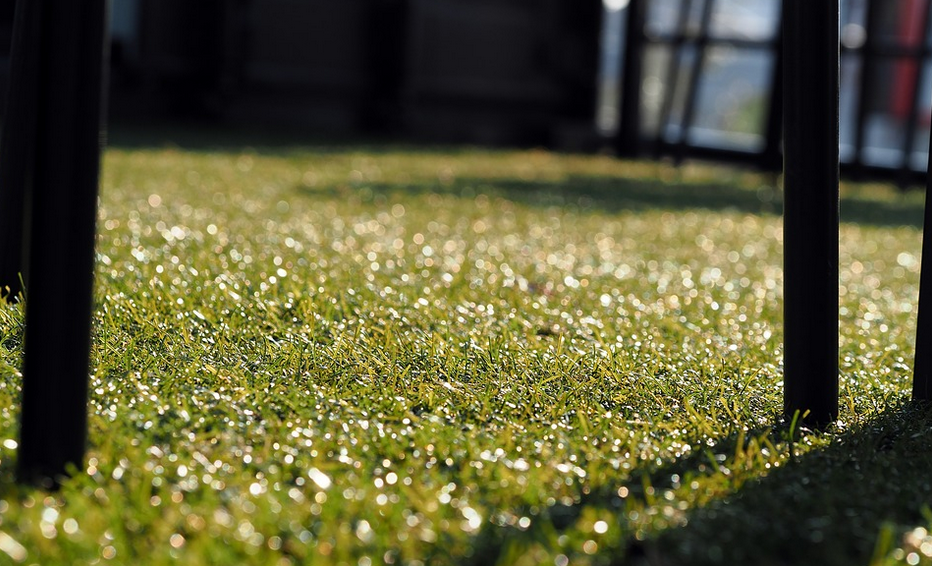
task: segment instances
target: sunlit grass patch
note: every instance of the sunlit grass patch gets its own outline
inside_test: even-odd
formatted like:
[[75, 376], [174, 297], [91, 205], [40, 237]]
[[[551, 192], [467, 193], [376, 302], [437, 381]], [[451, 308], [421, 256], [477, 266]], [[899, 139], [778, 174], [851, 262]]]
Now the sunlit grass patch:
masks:
[[[702, 563], [865, 563], [889, 531], [880, 559], [907, 559], [917, 531], [932, 490], [922, 471], [931, 462], [918, 445], [929, 439], [927, 418], [902, 406], [909, 388], [920, 243], [917, 199], [854, 186], [844, 204], [840, 273], [842, 417], [837, 429], [792, 443], [782, 413], [782, 229], [777, 179], [703, 166], [675, 170], [663, 165], [533, 151], [350, 146], [235, 150], [115, 149], [107, 153], [100, 215], [89, 459], [59, 493], [49, 494], [9, 484], [14, 442], [1, 444], [0, 556], [25, 563], [260, 564], [502, 563], [510, 564]], [[1, 438], [14, 439], [23, 317], [18, 305], [0, 309]]]

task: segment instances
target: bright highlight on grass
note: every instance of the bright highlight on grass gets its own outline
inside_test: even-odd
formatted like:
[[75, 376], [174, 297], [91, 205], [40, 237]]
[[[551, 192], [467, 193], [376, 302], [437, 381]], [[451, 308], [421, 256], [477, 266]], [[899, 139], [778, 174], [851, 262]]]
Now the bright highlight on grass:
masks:
[[[100, 224], [89, 462], [56, 494], [11, 486], [15, 441], [0, 442], [0, 552], [17, 563], [264, 564], [603, 564], [644, 559], [684, 563], [855, 563], [927, 560], [929, 418], [907, 406], [918, 272], [920, 199], [863, 187], [850, 187], [843, 206], [841, 279], [842, 423], [834, 430], [789, 441], [782, 408], [781, 233], [779, 194], [770, 178], [695, 166], [675, 171], [659, 165], [529, 151], [349, 147], [239, 150], [115, 149], [106, 154]], [[0, 438], [15, 439], [23, 317], [21, 305], [0, 307]]]

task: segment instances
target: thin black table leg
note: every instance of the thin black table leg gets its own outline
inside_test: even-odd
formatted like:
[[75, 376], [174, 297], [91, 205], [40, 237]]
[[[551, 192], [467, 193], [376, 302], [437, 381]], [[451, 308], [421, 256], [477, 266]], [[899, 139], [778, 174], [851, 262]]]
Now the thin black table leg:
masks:
[[30, 276], [26, 299], [26, 326], [18, 480], [52, 484], [72, 466], [82, 467], [85, 450], [95, 232], [102, 129], [102, 111], [107, 0], [29, 0], [43, 2], [40, 31], [41, 50], [38, 56], [34, 166], [29, 173], [33, 196], [28, 264]]
[[838, 202], [838, 154], [839, 48], [838, 33], [839, 11], [838, 0], [784, 0], [783, 5], [785, 184], [784, 225], [784, 279], [785, 349], [784, 353], [785, 413], [788, 419], [799, 413], [808, 426], [821, 426], [836, 420], [838, 415], [838, 245], [839, 231]]

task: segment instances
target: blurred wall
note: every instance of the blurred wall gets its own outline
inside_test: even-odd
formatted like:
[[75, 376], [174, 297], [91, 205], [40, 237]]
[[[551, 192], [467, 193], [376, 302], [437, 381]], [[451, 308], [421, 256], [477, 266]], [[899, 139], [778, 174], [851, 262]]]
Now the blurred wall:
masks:
[[121, 21], [125, 56], [116, 72], [130, 78], [114, 96], [138, 97], [145, 102], [136, 108], [141, 111], [324, 131], [375, 132], [435, 140], [492, 143], [579, 144], [592, 135], [602, 0], [197, 0], [113, 0], [136, 18], [138, 35], [126, 30], [127, 15]]

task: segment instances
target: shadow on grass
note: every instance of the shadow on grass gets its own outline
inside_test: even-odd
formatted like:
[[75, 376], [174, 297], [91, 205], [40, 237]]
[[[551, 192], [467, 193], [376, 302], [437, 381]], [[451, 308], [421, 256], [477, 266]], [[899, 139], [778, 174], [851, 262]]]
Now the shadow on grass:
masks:
[[932, 437], [932, 413], [926, 408], [904, 403], [849, 431], [837, 434], [827, 448], [815, 450], [747, 485], [734, 494], [691, 513], [685, 527], [664, 532], [652, 543], [660, 554], [666, 546], [680, 548], [680, 564], [684, 556], [694, 557], [698, 563], [815, 564], [867, 564], [877, 545], [880, 533], [889, 527], [898, 531], [929, 522], [928, 507], [932, 502], [932, 452], [929, 448]]
[[685, 527], [667, 531], [650, 543], [661, 557], [667, 547], [679, 549], [678, 564], [688, 557], [692, 563], [821, 564], [867, 564], [878, 543], [878, 537], [886, 527], [901, 531], [929, 521], [928, 507], [932, 502], [932, 452], [929, 448], [932, 437], [932, 412], [910, 403], [889, 410], [849, 431], [837, 434], [827, 448], [815, 450], [743, 487], [733, 495], [691, 512]]
[[471, 146], [415, 144], [382, 136], [361, 137], [357, 134], [334, 132], [309, 132], [305, 129], [283, 130], [264, 130], [251, 127], [239, 127], [216, 124], [197, 125], [168, 121], [166, 122], [142, 122], [113, 126], [108, 131], [107, 146], [114, 149], [131, 150], [173, 148], [196, 153], [240, 153], [247, 152], [265, 156], [280, 156], [295, 153], [326, 155], [366, 154], [377, 155], [400, 152], [428, 155], [455, 155], [459, 153], [474, 152], [476, 148]]
[[[493, 194], [529, 205], [556, 206], [576, 206], [586, 210], [595, 209], [607, 211], [662, 209], [674, 211], [695, 210], [731, 210], [751, 214], [780, 214], [783, 208], [779, 193], [765, 188], [757, 191], [735, 186], [728, 178], [718, 182], [667, 182], [657, 179], [634, 179], [621, 176], [590, 176], [576, 175], [557, 182], [528, 181], [512, 178], [491, 179], [461, 178], [448, 185], [437, 182], [416, 182], [405, 184], [369, 184], [360, 189], [377, 193], [414, 193]], [[402, 152], [427, 156], [474, 153], [477, 148], [468, 146], [416, 145], [374, 137], [370, 139], [329, 134], [310, 134], [305, 130], [267, 132], [255, 129], [213, 125], [193, 127], [189, 124], [152, 122], [144, 124], [131, 124], [111, 128], [109, 145], [116, 148], [131, 149], [174, 147], [197, 152], [239, 152], [247, 150], [264, 155], [278, 155], [310, 152], [323, 155], [368, 153], [374, 155]], [[841, 199], [841, 219], [845, 222], [879, 226], [902, 226], [921, 227], [923, 219], [922, 203], [902, 197], [882, 200], [847, 195]], [[322, 191], [315, 189], [306, 193], [320, 195]]]
[[[758, 215], [782, 215], [782, 201], [779, 192], [766, 187], [756, 191], [736, 186], [727, 181], [670, 183], [655, 179], [633, 179], [624, 177], [572, 175], [560, 181], [528, 181], [511, 178], [457, 178], [447, 183], [436, 181], [413, 182], [404, 184], [372, 183], [351, 188], [347, 186], [319, 188], [295, 187], [297, 192], [310, 197], [320, 196], [345, 197], [350, 190], [365, 201], [379, 196], [401, 198], [411, 195], [444, 194], [470, 198], [480, 195], [502, 198], [528, 206], [568, 208], [572, 210], [608, 212], [662, 210], [673, 211], [729, 211]], [[840, 202], [842, 221], [866, 225], [893, 227], [898, 226], [922, 227], [923, 219], [922, 203], [911, 199], [899, 198], [887, 200], [870, 199], [862, 197], [845, 197]]]
[[[543, 526], [526, 532], [491, 526], [481, 535], [472, 564], [493, 564], [515, 551], [515, 545], [524, 548], [546, 539], [541, 530], [557, 534], [574, 523], [587, 509], [610, 513], [617, 518], [626, 539], [612, 542], [618, 546], [611, 563], [644, 566], [725, 565], [735, 564], [844, 566], [873, 563], [874, 554], [885, 554], [901, 543], [904, 531], [932, 522], [929, 507], [932, 503], [932, 449], [932, 410], [904, 403], [850, 430], [833, 434], [830, 446], [812, 450], [756, 479], [751, 479], [726, 496], [686, 512], [681, 526], [662, 529], [654, 536], [641, 541], [630, 526], [626, 503], [615, 492], [585, 495], [577, 505], [552, 507], [543, 514]], [[652, 486], [658, 499], [676, 474], [685, 484], [708, 475], [711, 454], [735, 454], [745, 436], [721, 439], [709, 450], [693, 453], [656, 470], [634, 470], [628, 484], [629, 498], [645, 499], [645, 486]]]

